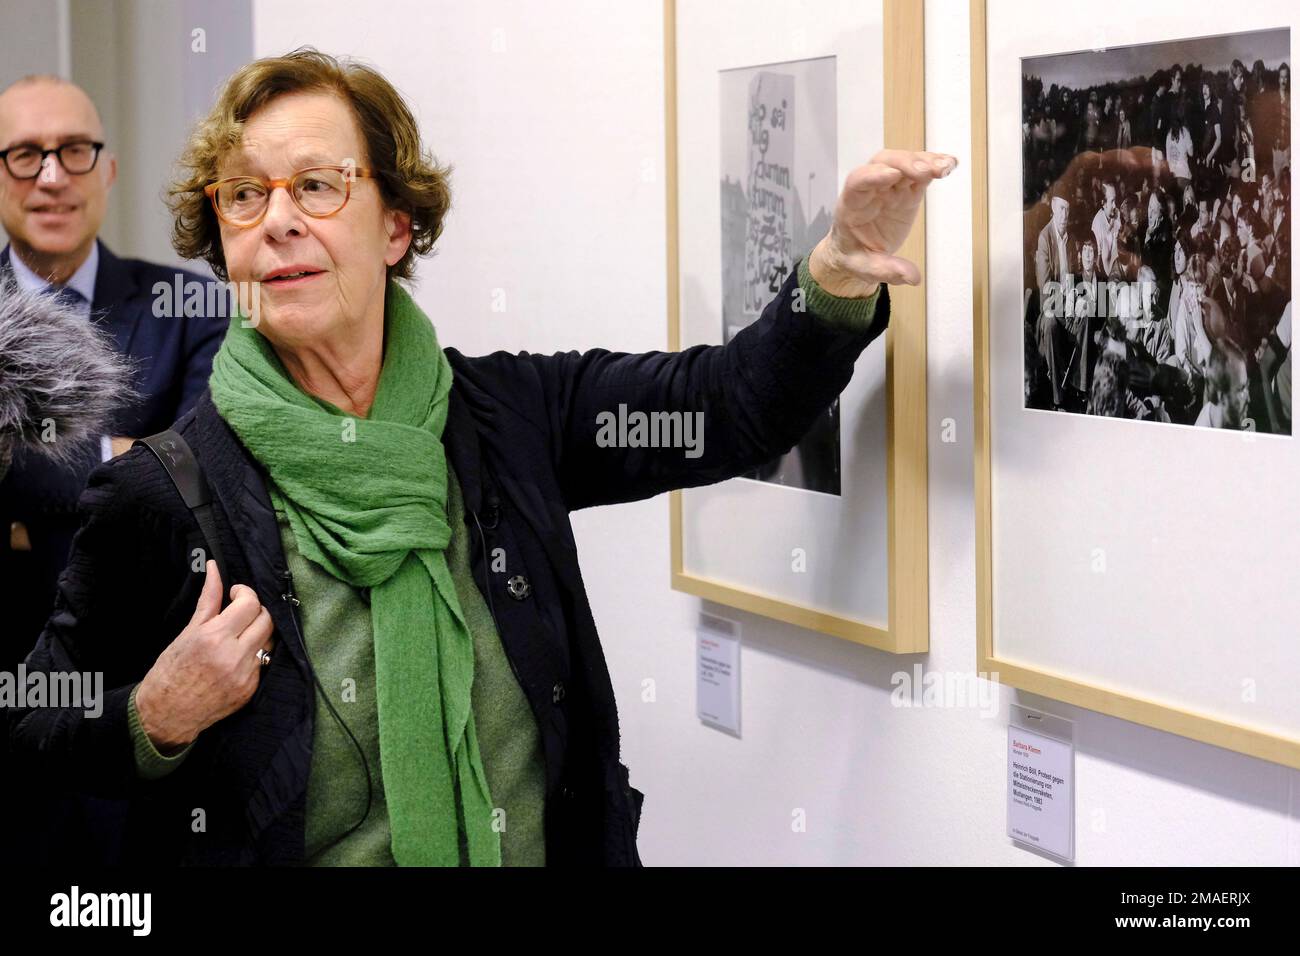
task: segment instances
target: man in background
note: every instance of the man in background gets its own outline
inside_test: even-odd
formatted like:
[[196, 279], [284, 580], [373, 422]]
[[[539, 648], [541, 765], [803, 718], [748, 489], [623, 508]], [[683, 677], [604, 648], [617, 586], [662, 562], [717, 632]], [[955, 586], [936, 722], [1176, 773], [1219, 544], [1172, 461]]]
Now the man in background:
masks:
[[[52, 610], [58, 577], [64, 568], [78, 524], [77, 503], [91, 470], [102, 461], [126, 450], [134, 439], [164, 430], [192, 405], [204, 388], [228, 319], [204, 315], [186, 317], [172, 295], [155, 314], [155, 283], [204, 282], [199, 275], [135, 260], [118, 258], [97, 238], [117, 169], [96, 109], [84, 90], [55, 76], [26, 77], [0, 92], [0, 220], [11, 242], [0, 254], [0, 272], [10, 275], [20, 288], [59, 297], [110, 336], [119, 351], [136, 366], [133, 382], [140, 400], [115, 408], [110, 429], [97, 446], [65, 465], [19, 450], [0, 489], [0, 669], [13, 673], [35, 644]], [[112, 846], [87, 846], [92, 832], [111, 837], [113, 826], [77, 824], [82, 808], [91, 817], [111, 816], [111, 808], [84, 803], [29, 779], [8, 759], [6, 743], [0, 740], [0, 759], [7, 792], [0, 796], [0, 859], [12, 852], [30, 863], [112, 860]]]
[[[85, 317], [110, 333], [123, 354], [136, 361], [141, 402], [120, 410], [112, 435], [74, 467], [59, 469], [34, 456], [18, 456], [0, 489], [0, 606], [6, 619], [0, 667], [11, 667], [30, 650], [51, 610], [57, 579], [64, 566], [77, 525], [76, 503], [92, 467], [128, 448], [132, 440], [163, 430], [191, 406], [205, 385], [227, 321], [216, 317], [155, 316], [153, 286], [160, 281], [173, 289], [177, 270], [116, 256], [97, 238], [116, 173], [116, 158], [104, 148], [105, 133], [93, 103], [79, 87], [55, 77], [28, 77], [0, 93], [0, 220], [11, 242], [0, 254], [0, 270], [8, 271], [23, 289], [46, 289], [77, 306]], [[203, 282], [200, 276], [186, 273], [186, 280]]]

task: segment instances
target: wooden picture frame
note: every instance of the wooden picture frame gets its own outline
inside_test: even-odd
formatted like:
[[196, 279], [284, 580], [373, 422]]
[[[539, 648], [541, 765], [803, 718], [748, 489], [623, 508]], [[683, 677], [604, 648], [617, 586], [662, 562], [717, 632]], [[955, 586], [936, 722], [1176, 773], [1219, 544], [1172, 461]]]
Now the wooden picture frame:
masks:
[[[923, 286], [890, 286], [891, 320], [883, 339], [870, 347], [885, 349], [887, 456], [885, 499], [881, 502], [887, 510], [888, 620], [875, 622], [860, 620], [693, 573], [683, 562], [683, 492], [671, 493], [671, 585], [675, 590], [892, 653], [916, 653], [928, 650], [928, 522], [925, 290]], [[922, 0], [883, 0], [883, 60], [878, 77], [883, 86], [884, 147], [924, 149], [924, 29]], [[669, 349], [682, 348], [678, 170], [677, 2], [664, 0], [667, 231], [667, 269]], [[925, 220], [924, 205], [900, 254], [925, 269]], [[848, 169], [841, 169], [839, 188]]]
[[[1300, 770], [1300, 739], [1271, 731], [1268, 727], [1225, 719], [1207, 710], [1178, 706], [1166, 696], [1121, 690], [1120, 679], [1112, 686], [1021, 659], [1011, 659], [998, 649], [994, 608], [994, 478], [992, 411], [998, 388], [992, 378], [993, 336], [989, 317], [994, 291], [991, 272], [990, 168], [995, 168], [990, 160], [989, 94], [990, 96], [988, 0], [970, 0], [973, 235], [973, 304], [976, 540], [978, 670], [1003, 683], [1031, 693]], [[1075, 37], [1074, 49], [1094, 50], [1096, 37]], [[1206, 36], [1204, 29], [1179, 23], [1172, 25], [1194, 37]], [[1058, 583], [1057, 593], [1069, 592], [1073, 582]], [[1136, 427], [1159, 429], [1162, 425], [1131, 423]], [[1025, 55], [1042, 56], [1043, 50], [1028, 50]], [[1167, 42], [1163, 37], [1144, 42]], [[1185, 429], [1190, 434], [1204, 429]]]

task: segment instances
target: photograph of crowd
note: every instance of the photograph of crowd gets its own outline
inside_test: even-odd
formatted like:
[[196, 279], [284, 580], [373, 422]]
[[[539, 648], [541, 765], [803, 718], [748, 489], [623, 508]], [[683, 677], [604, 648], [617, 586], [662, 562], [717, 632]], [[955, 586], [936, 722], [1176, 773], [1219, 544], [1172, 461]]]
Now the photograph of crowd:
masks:
[[1022, 64], [1022, 144], [1024, 199], [1024, 267], [1025, 404], [1027, 408], [1290, 435], [1292, 416], [1290, 49], [1288, 28], [1023, 59]]

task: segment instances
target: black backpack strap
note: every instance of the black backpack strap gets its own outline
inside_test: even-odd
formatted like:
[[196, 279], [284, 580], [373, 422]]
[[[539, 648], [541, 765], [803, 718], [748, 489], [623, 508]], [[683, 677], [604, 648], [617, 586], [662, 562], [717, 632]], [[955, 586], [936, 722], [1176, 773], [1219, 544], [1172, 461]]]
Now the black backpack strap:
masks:
[[198, 461], [189, 445], [179, 433], [171, 429], [137, 440], [133, 444], [146, 446], [158, 459], [168, 473], [186, 505], [196, 518], [206, 542], [209, 554], [216, 563], [221, 577], [223, 589], [221, 607], [226, 606], [230, 589], [233, 584], [217, 536], [210, 489]]

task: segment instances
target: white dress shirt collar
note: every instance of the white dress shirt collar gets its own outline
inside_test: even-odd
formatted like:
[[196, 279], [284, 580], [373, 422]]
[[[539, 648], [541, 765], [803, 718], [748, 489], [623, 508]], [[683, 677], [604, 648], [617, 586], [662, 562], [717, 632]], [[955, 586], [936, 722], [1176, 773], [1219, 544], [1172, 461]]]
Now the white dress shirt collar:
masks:
[[[65, 284], [81, 294], [86, 301], [82, 309], [84, 316], [88, 318], [92, 306], [100, 256], [98, 243], [96, 240], [87, 258]], [[9, 251], [9, 261], [20, 288], [31, 291], [45, 290], [51, 283], [28, 267], [11, 245]]]

